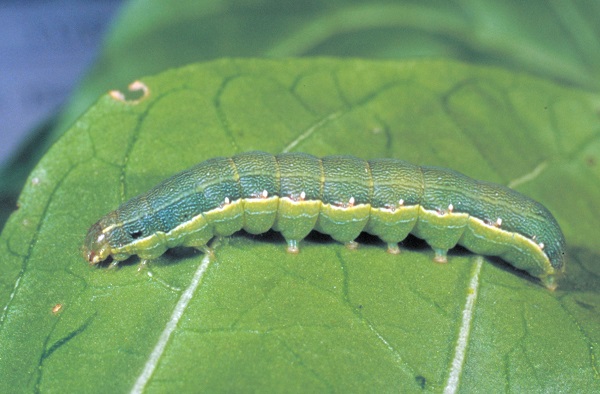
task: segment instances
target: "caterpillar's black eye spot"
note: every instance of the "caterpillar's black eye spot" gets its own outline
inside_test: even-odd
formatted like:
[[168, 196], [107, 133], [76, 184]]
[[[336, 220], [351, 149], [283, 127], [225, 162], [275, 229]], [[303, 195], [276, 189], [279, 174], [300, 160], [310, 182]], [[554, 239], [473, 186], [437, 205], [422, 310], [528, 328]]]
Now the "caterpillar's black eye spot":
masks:
[[141, 237], [143, 233], [141, 232], [143, 231], [135, 231], [137, 232], [130, 233], [130, 234], [133, 239], [137, 239]]

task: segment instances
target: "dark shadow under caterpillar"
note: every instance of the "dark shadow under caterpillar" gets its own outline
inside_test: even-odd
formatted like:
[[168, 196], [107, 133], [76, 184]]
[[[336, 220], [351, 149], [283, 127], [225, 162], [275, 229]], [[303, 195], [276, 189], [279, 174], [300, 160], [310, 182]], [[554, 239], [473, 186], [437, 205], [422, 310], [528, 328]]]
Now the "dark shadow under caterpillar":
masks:
[[190, 246], [207, 251], [206, 244], [215, 236], [227, 236], [242, 229], [253, 234], [263, 233], [272, 228], [281, 233], [287, 242], [288, 252], [297, 253], [299, 242], [314, 229], [350, 246], [355, 246], [354, 241], [363, 230], [387, 242], [389, 253], [400, 253], [398, 243], [411, 233], [425, 240], [435, 251], [434, 261], [445, 262], [447, 251], [459, 244], [477, 254], [499, 256], [512, 265], [540, 279], [550, 290], [556, 288], [556, 276], [564, 271], [565, 239], [558, 224], [550, 212], [541, 204], [507, 187], [473, 179], [450, 169], [415, 165], [395, 159], [365, 160], [350, 156], [330, 156], [319, 158], [303, 153], [286, 153], [275, 156], [264, 152], [247, 152], [229, 158], [218, 157], [200, 163], [167, 179], [144, 194], [133, 198], [102, 218], [89, 229], [83, 248], [85, 258], [94, 265], [112, 256], [114, 265], [134, 254], [145, 260], [154, 259], [175, 246]]

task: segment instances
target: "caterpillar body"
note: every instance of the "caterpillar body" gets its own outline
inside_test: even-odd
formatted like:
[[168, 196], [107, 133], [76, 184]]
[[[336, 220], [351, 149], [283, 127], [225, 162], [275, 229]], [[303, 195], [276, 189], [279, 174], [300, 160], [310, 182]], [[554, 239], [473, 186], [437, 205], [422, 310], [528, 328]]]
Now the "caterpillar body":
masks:
[[334, 239], [352, 246], [360, 233], [364, 231], [376, 236], [386, 243], [389, 253], [399, 253], [398, 244], [411, 233], [424, 240], [433, 248], [436, 261], [445, 263], [447, 251], [458, 244], [477, 254], [499, 256], [507, 262], [541, 280], [547, 288], [556, 288], [556, 276], [564, 270], [565, 252], [565, 239], [554, 217], [543, 205], [507, 187], [473, 179], [450, 169], [415, 165], [395, 159], [365, 160], [350, 156], [329, 156], [321, 158], [302, 153], [287, 153], [276, 155], [260, 152], [248, 152], [229, 157], [218, 157], [200, 163], [167, 179], [144, 194], [133, 198], [102, 218], [89, 229], [83, 247], [85, 258], [94, 265], [112, 256], [113, 265], [135, 254], [145, 261], [156, 258], [170, 248], [181, 246], [193, 247], [207, 251], [206, 245], [215, 236], [228, 236], [242, 229], [253, 234], [263, 233], [272, 228], [284, 235], [288, 252], [297, 253], [299, 242], [313, 230], [328, 234]]

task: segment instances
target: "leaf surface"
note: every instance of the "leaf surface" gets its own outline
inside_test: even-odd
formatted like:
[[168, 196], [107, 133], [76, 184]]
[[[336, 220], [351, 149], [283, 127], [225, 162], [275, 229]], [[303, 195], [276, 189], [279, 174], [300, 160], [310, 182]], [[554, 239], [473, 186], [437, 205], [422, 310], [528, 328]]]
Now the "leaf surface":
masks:
[[[46, 392], [64, 390], [95, 392], [152, 391], [444, 391], [590, 391], [600, 388], [598, 344], [600, 340], [599, 289], [600, 132], [597, 95], [566, 89], [525, 75], [444, 61], [386, 62], [359, 60], [309, 59], [305, 60], [223, 60], [190, 66], [141, 79], [147, 90], [104, 95], [69, 130], [34, 169], [20, 198], [20, 209], [12, 215], [0, 237], [0, 303], [0, 393], [19, 387]], [[102, 215], [175, 173], [207, 158], [251, 150], [308, 152], [319, 156], [342, 153], [366, 158], [395, 157], [415, 163], [450, 167], [470, 176], [507, 185], [544, 203], [554, 214], [567, 236], [569, 258], [567, 273], [554, 294], [501, 261], [454, 249], [447, 265], [432, 263], [433, 251], [415, 237], [404, 241], [401, 255], [389, 255], [380, 241], [365, 236], [356, 252], [315, 233], [302, 243], [300, 255], [287, 255], [282, 237], [275, 231], [256, 236], [238, 233], [216, 245], [216, 257], [210, 262], [200, 251], [176, 250], [161, 256], [139, 274], [135, 256], [114, 270], [88, 267], [79, 251], [87, 229]]]

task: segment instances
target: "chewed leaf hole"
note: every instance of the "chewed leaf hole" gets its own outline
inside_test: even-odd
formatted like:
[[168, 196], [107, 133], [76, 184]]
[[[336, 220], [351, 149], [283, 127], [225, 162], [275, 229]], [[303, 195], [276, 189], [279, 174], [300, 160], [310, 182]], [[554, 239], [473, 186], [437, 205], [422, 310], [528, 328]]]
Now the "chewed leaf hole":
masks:
[[150, 90], [147, 85], [137, 79], [128, 86], [128, 91], [125, 93], [119, 90], [111, 90], [109, 93], [110, 97], [117, 101], [132, 104], [136, 104], [140, 102], [146, 98], [150, 95]]

